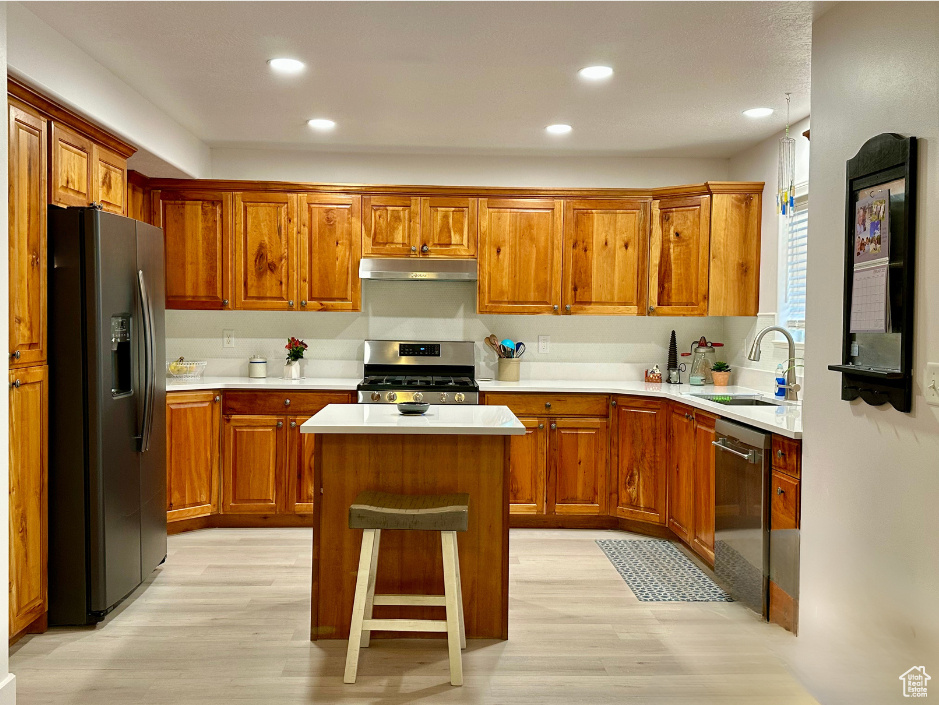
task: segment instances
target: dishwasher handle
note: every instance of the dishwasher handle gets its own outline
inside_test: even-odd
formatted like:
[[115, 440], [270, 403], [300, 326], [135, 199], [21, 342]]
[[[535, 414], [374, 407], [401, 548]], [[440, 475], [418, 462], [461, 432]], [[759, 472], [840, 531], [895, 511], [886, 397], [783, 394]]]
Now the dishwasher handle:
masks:
[[712, 442], [712, 445], [720, 449], [742, 458], [750, 463], [756, 464], [760, 462], [760, 452], [752, 449], [746, 452], [741, 452], [725, 444], [726, 438], [721, 438]]

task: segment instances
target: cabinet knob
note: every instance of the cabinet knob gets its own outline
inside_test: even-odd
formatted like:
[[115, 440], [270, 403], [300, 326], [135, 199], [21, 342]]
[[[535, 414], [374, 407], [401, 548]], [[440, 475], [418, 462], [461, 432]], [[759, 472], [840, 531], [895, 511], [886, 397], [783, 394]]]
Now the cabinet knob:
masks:
[[550, 409], [552, 405], [551, 406], [551, 402], [545, 402], [545, 408]]
[[782, 459], [785, 455], [785, 453], [781, 450], [777, 450], [776, 454], [778, 458]]
[[615, 407], [617, 404], [616, 400], [612, 400], [611, 402], [611, 406]]
[[415, 246], [411, 246], [411, 252], [415, 252], [417, 251], [417, 247]]
[[543, 429], [544, 428], [544, 424], [543, 423], [539, 423], [538, 427], [539, 429]]
[[652, 314], [655, 310], [655, 307], [653, 306], [649, 306], [648, 309], [648, 313]]
[[781, 487], [777, 487], [776, 493], [779, 495], [785, 494], [785, 492]]
[[278, 421], [276, 425], [277, 428], [282, 428], [283, 426], [283, 421]]
[[554, 311], [558, 311], [559, 310], [559, 306], [557, 305], [553, 305], [553, 309]]
[[291, 402], [292, 401], [288, 398], [284, 400], [284, 405], [286, 406], [290, 406]]
[[15, 360], [19, 360], [21, 356], [21, 351], [17, 350], [13, 353], [12, 354], [12, 358]]
[[294, 300], [289, 300], [288, 302], [288, 306], [291, 307], [295, 306], [294, 305]]
[[675, 231], [674, 233], [674, 237], [676, 238], [680, 238], [680, 233], [679, 231]]
[[227, 307], [229, 304], [229, 300], [227, 299], [223, 299], [222, 303], [224, 307]]
[[569, 304], [568, 303], [565, 307], [566, 311], [569, 312], [571, 311], [571, 305]]
[[308, 300], [301, 300], [301, 305], [302, 307], [306, 307], [308, 302], [306, 301]]
[[18, 379], [17, 379], [12, 383], [12, 387], [16, 389], [18, 389], [21, 385], [21, 381]]
[[550, 426], [551, 429], [554, 430], [557, 428], [557, 424], [555, 423], [551, 423]]
[[296, 421], [291, 421], [290, 423], [290, 427], [293, 428], [295, 428], [297, 425]]
[[214, 402], [216, 403], [220, 402], [220, 396], [216, 395], [214, 398]]
[[429, 248], [427, 244], [423, 244], [421, 248], [421, 252], [423, 253], [427, 253], [429, 252]]

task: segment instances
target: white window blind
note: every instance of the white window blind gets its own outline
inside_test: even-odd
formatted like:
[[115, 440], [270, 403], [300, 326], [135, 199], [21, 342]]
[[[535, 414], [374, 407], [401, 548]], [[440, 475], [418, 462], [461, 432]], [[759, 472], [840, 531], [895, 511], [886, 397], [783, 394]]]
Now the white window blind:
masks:
[[780, 313], [783, 325], [790, 330], [796, 342], [804, 342], [805, 325], [806, 291], [807, 240], [808, 232], [808, 196], [806, 194], [796, 199], [793, 214], [790, 218], [783, 219], [785, 239], [783, 255], [784, 267], [782, 286], [784, 295]]

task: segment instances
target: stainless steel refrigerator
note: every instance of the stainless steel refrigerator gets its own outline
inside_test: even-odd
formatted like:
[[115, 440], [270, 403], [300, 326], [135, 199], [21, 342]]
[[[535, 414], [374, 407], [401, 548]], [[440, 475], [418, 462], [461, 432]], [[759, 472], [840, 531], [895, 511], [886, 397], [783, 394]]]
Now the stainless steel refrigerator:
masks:
[[90, 207], [64, 208], [49, 206], [49, 355], [50, 377], [49, 546], [49, 623], [57, 626], [96, 623], [145, 581], [166, 556], [165, 384], [163, 233], [159, 228]]

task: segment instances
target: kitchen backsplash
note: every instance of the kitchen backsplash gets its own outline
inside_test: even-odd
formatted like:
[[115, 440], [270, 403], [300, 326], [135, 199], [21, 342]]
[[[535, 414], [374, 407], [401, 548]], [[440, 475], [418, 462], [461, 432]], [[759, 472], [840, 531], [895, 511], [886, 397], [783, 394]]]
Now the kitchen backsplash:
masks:
[[[207, 376], [247, 376], [247, 359], [254, 354], [268, 358], [268, 375], [279, 375], [287, 337], [297, 336], [310, 345], [305, 357], [305, 375], [312, 377], [361, 377], [364, 339], [434, 340], [476, 340], [478, 377], [494, 376], [495, 356], [481, 341], [490, 333], [527, 342], [521, 373], [524, 378], [641, 379], [642, 371], [656, 362], [665, 368], [669, 332], [676, 329], [679, 351], [685, 351], [701, 336], [728, 344], [723, 358], [733, 362], [746, 358], [744, 340], [733, 343], [727, 338], [746, 335], [757, 319], [634, 317], [481, 315], [476, 313], [475, 282], [398, 282], [364, 281], [362, 313], [211, 311], [166, 311], [167, 358], [208, 359]], [[538, 335], [550, 335], [550, 352], [538, 353]], [[234, 348], [223, 348], [223, 330], [234, 331]]]

